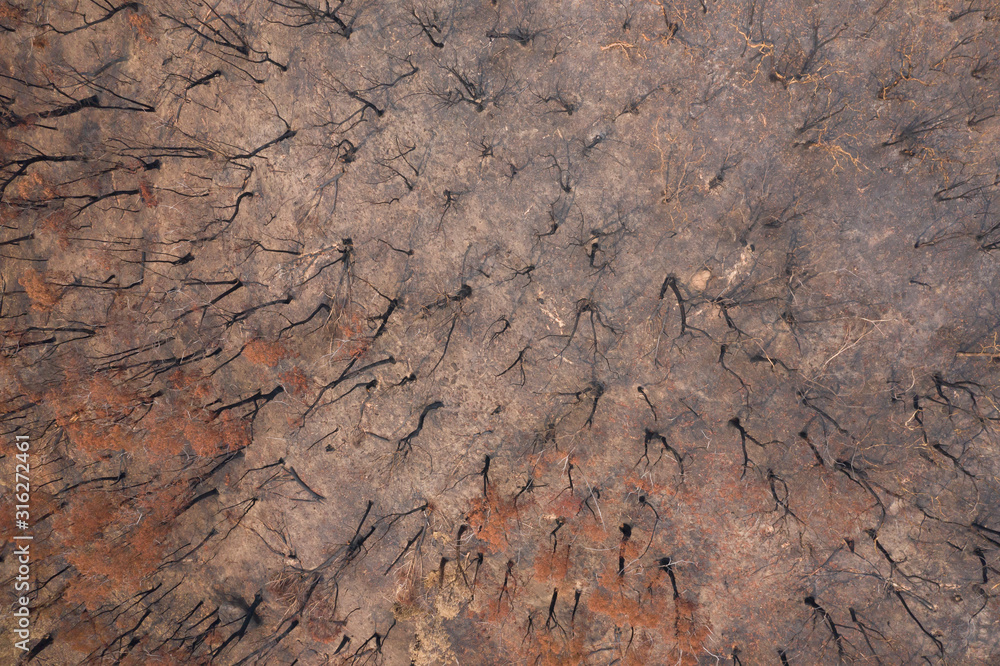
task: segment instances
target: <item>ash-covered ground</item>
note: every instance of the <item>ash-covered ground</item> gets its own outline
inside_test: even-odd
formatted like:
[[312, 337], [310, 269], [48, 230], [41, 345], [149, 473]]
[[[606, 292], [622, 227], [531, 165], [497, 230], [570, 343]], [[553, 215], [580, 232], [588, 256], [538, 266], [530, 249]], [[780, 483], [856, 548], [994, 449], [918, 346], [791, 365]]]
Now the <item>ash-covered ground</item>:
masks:
[[995, 1], [611, 1], [7, 0], [0, 4], [0, 386], [5, 594], [14, 601], [16, 435], [31, 437], [31, 641], [19, 650], [8, 612], [0, 652], [6, 663], [71, 664], [988, 664], [1000, 661], [1000, 398], [998, 329], [1000, 8]]

